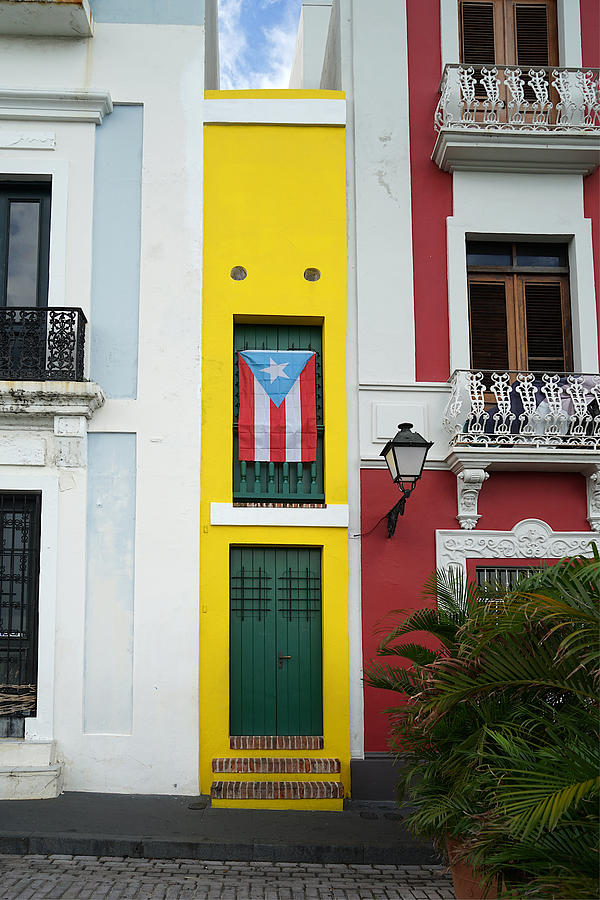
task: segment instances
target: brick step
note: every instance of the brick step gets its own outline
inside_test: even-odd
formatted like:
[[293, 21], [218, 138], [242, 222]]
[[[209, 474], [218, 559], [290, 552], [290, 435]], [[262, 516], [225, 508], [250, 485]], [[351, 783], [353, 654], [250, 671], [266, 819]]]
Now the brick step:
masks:
[[339, 773], [341, 769], [340, 760], [331, 758], [299, 758], [265, 757], [256, 758], [244, 757], [213, 758], [212, 769], [214, 773], [287, 774], [324, 774]]
[[215, 781], [211, 786], [211, 799], [216, 800], [305, 800], [344, 799], [344, 786], [341, 782], [326, 781]]
[[270, 735], [262, 736], [253, 736], [241, 735], [243, 736], [230, 736], [230, 749], [239, 750], [255, 750], [259, 749], [272, 750], [322, 750], [324, 746], [324, 738], [320, 736], [274, 736]]

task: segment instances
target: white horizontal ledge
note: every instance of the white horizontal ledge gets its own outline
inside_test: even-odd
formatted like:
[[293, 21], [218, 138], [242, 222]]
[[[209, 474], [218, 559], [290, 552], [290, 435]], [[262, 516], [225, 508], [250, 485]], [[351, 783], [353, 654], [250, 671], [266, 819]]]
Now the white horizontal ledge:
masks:
[[237, 526], [277, 526], [300, 527], [332, 527], [347, 528], [349, 523], [348, 505], [335, 504], [320, 508], [295, 507], [291, 508], [273, 507], [247, 507], [235, 506], [231, 503], [210, 502], [210, 523], [214, 526], [232, 525]]
[[343, 126], [346, 122], [346, 101], [342, 99], [210, 99], [204, 101], [204, 124], [262, 124]]
[[113, 106], [110, 92], [82, 92], [34, 90], [22, 90], [0, 89], [0, 119], [5, 120], [50, 121], [68, 121], [93, 123], [100, 126], [104, 117], [112, 112]]

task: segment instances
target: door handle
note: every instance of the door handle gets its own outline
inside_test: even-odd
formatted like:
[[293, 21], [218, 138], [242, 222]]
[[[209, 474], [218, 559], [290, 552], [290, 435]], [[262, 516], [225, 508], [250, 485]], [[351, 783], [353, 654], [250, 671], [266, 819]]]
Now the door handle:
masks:
[[283, 660], [288, 660], [292, 658], [292, 656], [290, 655], [285, 655], [280, 651], [278, 656], [279, 660], [279, 669], [283, 669]]

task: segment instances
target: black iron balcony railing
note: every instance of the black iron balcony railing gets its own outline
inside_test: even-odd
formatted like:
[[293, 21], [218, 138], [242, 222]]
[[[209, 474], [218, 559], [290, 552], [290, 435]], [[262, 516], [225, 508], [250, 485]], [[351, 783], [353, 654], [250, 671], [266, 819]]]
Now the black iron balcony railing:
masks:
[[0, 307], [0, 379], [9, 380], [54, 381], [84, 381], [84, 358], [86, 318], [81, 308], [35, 307]]

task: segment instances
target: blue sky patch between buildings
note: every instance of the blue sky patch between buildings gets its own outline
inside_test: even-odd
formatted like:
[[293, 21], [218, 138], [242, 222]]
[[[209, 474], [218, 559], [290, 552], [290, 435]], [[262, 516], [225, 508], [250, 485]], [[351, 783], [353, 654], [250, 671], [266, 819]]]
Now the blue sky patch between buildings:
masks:
[[219, 9], [221, 89], [248, 89], [287, 88], [301, 7], [301, 0], [219, 0]]

